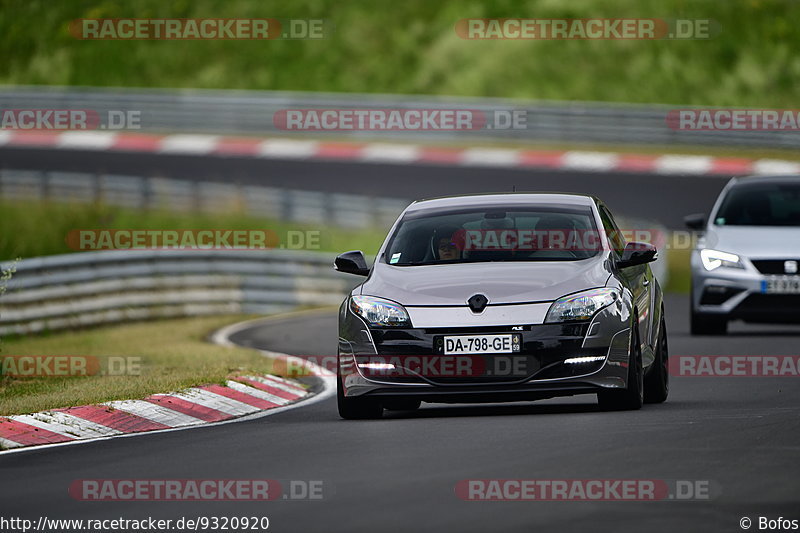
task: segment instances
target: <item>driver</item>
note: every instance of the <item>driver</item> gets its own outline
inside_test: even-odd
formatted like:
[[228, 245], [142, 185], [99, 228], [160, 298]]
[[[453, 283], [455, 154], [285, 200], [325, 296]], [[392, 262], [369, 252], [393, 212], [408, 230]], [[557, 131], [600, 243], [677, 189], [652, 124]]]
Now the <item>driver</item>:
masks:
[[441, 261], [448, 261], [461, 259], [462, 257], [460, 248], [456, 242], [456, 234], [461, 229], [457, 226], [443, 226], [434, 231], [431, 241], [431, 245], [433, 257]]

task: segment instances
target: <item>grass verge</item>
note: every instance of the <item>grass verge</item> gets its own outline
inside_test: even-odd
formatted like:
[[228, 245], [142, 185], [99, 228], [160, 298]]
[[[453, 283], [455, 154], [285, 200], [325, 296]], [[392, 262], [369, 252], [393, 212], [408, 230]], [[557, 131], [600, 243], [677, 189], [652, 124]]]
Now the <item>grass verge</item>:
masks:
[[691, 249], [670, 249], [667, 256], [667, 265], [669, 277], [665, 292], [687, 294], [690, 292], [691, 275], [690, 262]]
[[[209, 383], [223, 383], [228, 376], [239, 373], [280, 373], [273, 366], [272, 361], [253, 349], [220, 346], [209, 343], [206, 338], [212, 331], [253, 316], [214, 316], [198, 318], [184, 318], [105, 327], [37, 336], [3, 339], [1, 357], [12, 355], [62, 355], [95, 356], [100, 360], [100, 367], [104, 368], [109, 356], [140, 358], [138, 375], [98, 375], [90, 376], [14, 378], [6, 376], [0, 378], [0, 415], [21, 414], [56, 408], [97, 403], [114, 400], [143, 398], [151, 394], [167, 392]], [[134, 365], [126, 367], [136, 373]]]

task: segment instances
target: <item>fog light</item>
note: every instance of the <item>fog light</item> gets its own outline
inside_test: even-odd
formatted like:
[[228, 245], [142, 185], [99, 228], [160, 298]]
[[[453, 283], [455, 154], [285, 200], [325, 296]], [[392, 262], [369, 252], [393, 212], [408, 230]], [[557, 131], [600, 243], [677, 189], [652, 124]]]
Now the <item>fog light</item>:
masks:
[[710, 285], [705, 287], [700, 300], [700, 305], [721, 305], [735, 295], [744, 291], [744, 289], [717, 285]]

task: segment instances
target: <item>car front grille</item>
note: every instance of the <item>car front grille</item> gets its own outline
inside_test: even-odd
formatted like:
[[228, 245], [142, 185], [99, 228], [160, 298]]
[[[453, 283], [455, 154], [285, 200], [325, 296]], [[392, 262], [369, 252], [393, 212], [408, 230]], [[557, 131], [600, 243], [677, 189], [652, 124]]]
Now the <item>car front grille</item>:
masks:
[[[756, 269], [763, 274], [787, 274], [785, 267], [785, 263], [788, 261], [796, 261], [799, 266], [800, 264], [800, 258], [787, 258], [785, 259], [773, 259], [751, 260]], [[797, 272], [788, 272], [788, 274], [794, 274]]]

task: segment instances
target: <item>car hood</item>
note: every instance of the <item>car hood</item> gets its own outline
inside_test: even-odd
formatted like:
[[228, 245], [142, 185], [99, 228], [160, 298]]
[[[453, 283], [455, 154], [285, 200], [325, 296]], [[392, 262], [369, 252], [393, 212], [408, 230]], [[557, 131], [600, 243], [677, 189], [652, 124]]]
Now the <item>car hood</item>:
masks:
[[800, 258], [800, 227], [766, 227], [744, 226], [713, 226], [699, 243], [699, 248], [708, 248], [733, 253], [748, 258], [763, 259]]
[[605, 286], [610, 274], [606, 266], [605, 255], [584, 260], [557, 262], [493, 262], [395, 267], [378, 261], [370, 278], [361, 286], [361, 294], [386, 298], [408, 306], [423, 305], [463, 306], [470, 297], [479, 293], [484, 294], [492, 304], [521, 303], [540, 301], [552, 301], [566, 294], [590, 288]]

